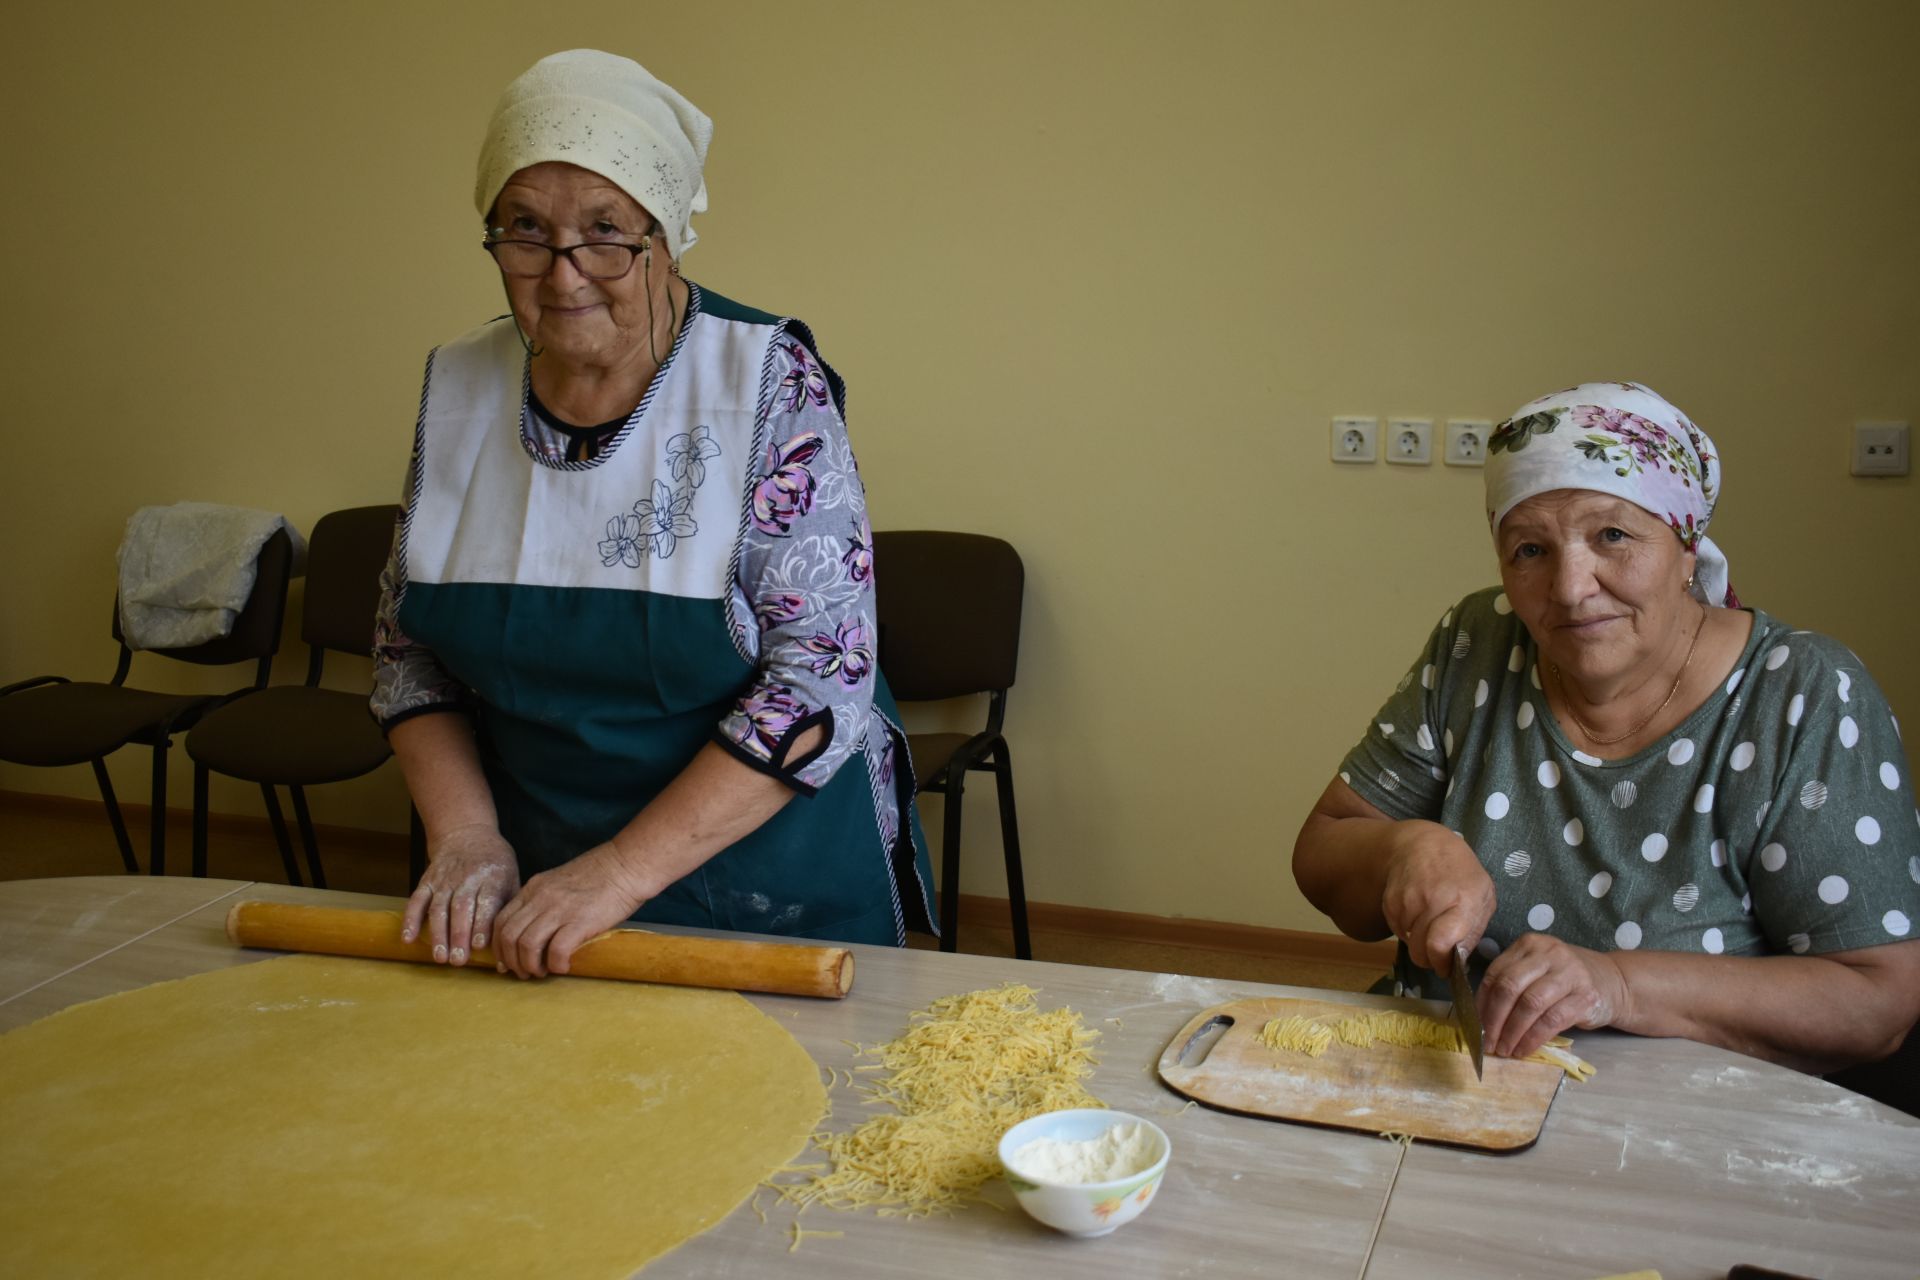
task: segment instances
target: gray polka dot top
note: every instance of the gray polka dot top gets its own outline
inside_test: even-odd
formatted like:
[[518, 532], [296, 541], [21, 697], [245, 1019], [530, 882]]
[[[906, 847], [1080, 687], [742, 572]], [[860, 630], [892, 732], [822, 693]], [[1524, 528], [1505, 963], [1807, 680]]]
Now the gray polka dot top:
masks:
[[1420, 656], [1341, 766], [1341, 778], [1392, 818], [1436, 820], [1466, 839], [1494, 880], [1498, 901], [1476, 968], [1526, 932], [1543, 932], [1596, 951], [1639, 948], [1735, 955], [1847, 951], [1908, 939], [1920, 917], [1920, 818], [1897, 726], [1884, 697], [1855, 655], [1829, 638], [1789, 628], [1756, 609], [1751, 637], [1729, 677], [1705, 704], [1661, 740], [1628, 758], [1604, 762], [1573, 748], [1547, 707], [1534, 642], [1497, 587], [1470, 595], [1441, 619]]

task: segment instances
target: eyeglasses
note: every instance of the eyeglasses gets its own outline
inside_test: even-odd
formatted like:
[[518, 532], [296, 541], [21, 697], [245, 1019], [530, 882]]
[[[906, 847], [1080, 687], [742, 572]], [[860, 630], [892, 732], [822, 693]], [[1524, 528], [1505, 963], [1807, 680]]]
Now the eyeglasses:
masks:
[[565, 256], [580, 274], [590, 279], [604, 281], [621, 279], [630, 273], [634, 260], [649, 249], [651, 242], [638, 245], [606, 242], [585, 243], [562, 247], [529, 240], [504, 239], [483, 241], [483, 248], [491, 255], [502, 272], [509, 276], [525, 278], [543, 277], [552, 269], [556, 256]]

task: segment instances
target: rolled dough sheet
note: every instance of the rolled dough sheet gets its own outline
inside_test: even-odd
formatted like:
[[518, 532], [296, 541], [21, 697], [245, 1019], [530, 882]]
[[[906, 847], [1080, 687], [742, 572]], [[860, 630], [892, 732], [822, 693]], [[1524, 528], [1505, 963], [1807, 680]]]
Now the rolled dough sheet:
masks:
[[171, 981], [67, 1009], [0, 1037], [0, 1275], [258, 1277], [424, 1276], [623, 1277], [725, 1216], [805, 1144], [824, 1112], [825, 1095], [814, 1061], [784, 1029], [734, 993], [570, 979], [528, 984], [485, 973], [319, 956], [291, 956]]

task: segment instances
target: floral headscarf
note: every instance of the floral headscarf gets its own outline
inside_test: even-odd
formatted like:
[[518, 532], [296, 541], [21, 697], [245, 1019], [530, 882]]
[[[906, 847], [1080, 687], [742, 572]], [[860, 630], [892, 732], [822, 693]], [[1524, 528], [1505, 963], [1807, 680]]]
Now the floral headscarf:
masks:
[[1677, 408], [1646, 386], [1631, 382], [1594, 382], [1559, 391], [1524, 405], [1492, 432], [1484, 474], [1490, 528], [1497, 531], [1500, 522], [1515, 505], [1538, 494], [1561, 489], [1591, 490], [1622, 498], [1667, 521], [1684, 547], [1697, 555], [1692, 594], [1706, 604], [1736, 607], [1725, 556], [1705, 534], [1719, 496], [1722, 468], [1713, 442]]

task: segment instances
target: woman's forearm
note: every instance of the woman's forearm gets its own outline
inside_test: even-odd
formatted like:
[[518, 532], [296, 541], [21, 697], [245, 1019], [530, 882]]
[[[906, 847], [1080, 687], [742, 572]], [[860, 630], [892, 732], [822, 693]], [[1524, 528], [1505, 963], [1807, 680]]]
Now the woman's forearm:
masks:
[[1388, 937], [1391, 932], [1383, 908], [1386, 871], [1391, 855], [1393, 821], [1355, 817], [1334, 817], [1317, 808], [1302, 825], [1293, 850], [1292, 867], [1297, 883], [1310, 903], [1328, 916], [1348, 936], [1368, 942]]
[[1722, 957], [1671, 952], [1618, 951], [1610, 953], [1625, 981], [1627, 996], [1611, 1025], [1643, 1036], [1686, 1037], [1803, 1070], [1819, 1072], [1882, 1058], [1895, 1050], [1920, 1013], [1920, 941], [1817, 956]]
[[[525, 977], [568, 972], [574, 950], [601, 931], [613, 927], [714, 856], [762, 825], [790, 801], [794, 792], [777, 779], [758, 772], [709, 742], [651, 802], [613, 837], [557, 867], [532, 877], [498, 915], [494, 952], [499, 965]], [[804, 732], [796, 746], [804, 752], [811, 743]]]
[[[717, 745], [709, 742], [665, 789], [608, 842], [617, 860], [620, 879], [644, 898], [650, 899], [768, 821], [796, 795], [783, 783], [744, 764]], [[804, 737], [798, 750], [811, 749]]]
[[427, 833], [430, 849], [438, 838], [461, 827], [483, 825], [497, 829], [497, 812], [481, 765], [469, 718], [459, 712], [420, 714], [394, 725], [387, 737], [401, 768], [411, 797]]
[[[789, 787], [744, 765], [715, 744], [707, 744], [679, 775], [603, 847], [620, 879], [643, 898], [651, 898], [769, 820], [795, 795]], [[441, 834], [477, 824], [497, 829], [497, 814], [467, 716], [455, 713], [421, 715], [396, 724], [388, 736], [432, 845]], [[805, 736], [796, 747], [803, 752], [813, 745]]]
[[1457, 931], [1442, 919], [1450, 907], [1464, 908], [1484, 897], [1484, 913], [1472, 907], [1468, 942], [1476, 941], [1491, 909], [1491, 885], [1462, 841], [1437, 822], [1389, 817], [1336, 776], [1324, 791], [1297, 836], [1291, 868], [1304, 895], [1348, 936], [1367, 942], [1394, 936], [1396, 920], [1403, 926], [1440, 923], [1443, 935]]

